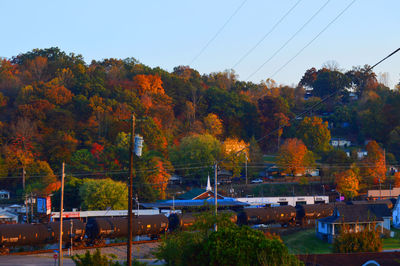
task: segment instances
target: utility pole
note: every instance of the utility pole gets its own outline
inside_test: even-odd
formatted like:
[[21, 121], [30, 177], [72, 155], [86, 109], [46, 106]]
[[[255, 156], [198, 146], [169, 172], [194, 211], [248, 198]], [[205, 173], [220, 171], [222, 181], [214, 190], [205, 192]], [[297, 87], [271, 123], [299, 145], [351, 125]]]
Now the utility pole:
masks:
[[73, 252], [73, 221], [71, 218], [70, 223], [70, 256], [72, 256]]
[[25, 192], [25, 178], [26, 180], [25, 175], [26, 175], [25, 166], [23, 166], [22, 169], [22, 177], [23, 189]]
[[135, 117], [133, 113], [132, 112], [131, 121], [131, 135], [129, 153], [130, 157], [129, 172], [129, 182], [128, 203], [128, 232], [127, 253], [127, 266], [131, 266], [132, 264], [132, 230], [132, 219], [133, 217], [132, 212], [133, 206], [132, 208], [133, 188], [133, 155], [134, 141], [135, 121]]
[[[385, 148], [383, 151], [383, 159], [385, 168], [385, 172], [384, 174], [386, 178], [386, 163], [385, 152]], [[381, 200], [381, 179], [379, 175], [379, 200]]]
[[248, 177], [247, 166], [248, 156], [247, 158], [247, 153], [245, 153], [245, 173], [246, 183], [246, 187], [248, 184]]
[[31, 191], [30, 195], [30, 199], [31, 211], [31, 223], [33, 223], [33, 195]]
[[63, 161], [62, 166], [61, 185], [61, 195], [60, 214], [60, 223], [59, 242], [59, 266], [62, 266], [63, 264], [63, 253], [62, 246], [63, 228], [63, 208], [64, 192], [64, 188], [65, 164]]
[[[217, 219], [217, 163], [215, 163], [214, 166], [214, 180], [215, 178], [214, 183], [215, 183], [214, 186], [214, 195], [215, 211], [215, 215]], [[217, 222], [214, 226], [214, 230], [217, 231]]]
[[28, 210], [28, 198], [26, 193], [25, 195], [25, 204], [26, 218], [26, 223], [29, 223]]

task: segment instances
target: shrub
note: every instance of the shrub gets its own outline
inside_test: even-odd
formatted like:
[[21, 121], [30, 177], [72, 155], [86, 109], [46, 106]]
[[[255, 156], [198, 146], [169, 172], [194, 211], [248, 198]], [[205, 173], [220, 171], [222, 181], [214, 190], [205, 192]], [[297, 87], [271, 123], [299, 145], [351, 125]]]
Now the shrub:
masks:
[[[377, 252], [382, 250], [382, 240], [380, 236], [379, 228], [368, 230], [364, 230], [360, 232], [350, 232], [349, 228], [343, 227], [342, 233], [335, 240], [333, 244], [333, 251], [336, 253], [343, 253], [366, 252]], [[375, 224], [373, 227], [375, 228]]]

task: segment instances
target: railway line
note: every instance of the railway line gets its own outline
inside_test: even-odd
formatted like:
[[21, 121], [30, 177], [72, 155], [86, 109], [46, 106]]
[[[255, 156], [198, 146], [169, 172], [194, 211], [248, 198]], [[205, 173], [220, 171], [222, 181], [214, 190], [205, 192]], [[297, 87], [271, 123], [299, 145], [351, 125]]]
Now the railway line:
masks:
[[[4, 253], [0, 254], [0, 256], [9, 256], [30, 255], [41, 254], [50, 253], [54, 253], [56, 249], [43, 249], [41, 250], [36, 250], [28, 251], [16, 252]], [[101, 244], [90, 246], [74, 247], [73, 250], [85, 250], [92, 249], [109, 247], [122, 246], [126, 246], [128, 242], [118, 242], [120, 243], [115, 243]], [[149, 240], [133, 241], [132, 244], [133, 245], [145, 244], [150, 243], [155, 243], [161, 241], [158, 239], [154, 239], [156, 240]], [[63, 251], [68, 252], [68, 248], [63, 248]]]

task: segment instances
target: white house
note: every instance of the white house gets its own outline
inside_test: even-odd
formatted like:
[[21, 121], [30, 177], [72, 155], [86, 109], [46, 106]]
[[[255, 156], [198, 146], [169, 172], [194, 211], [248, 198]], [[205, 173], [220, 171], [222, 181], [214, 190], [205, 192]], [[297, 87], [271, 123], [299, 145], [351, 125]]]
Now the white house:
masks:
[[394, 208], [392, 210], [392, 218], [393, 226], [396, 228], [400, 228], [400, 195], [399, 195], [395, 204]]
[[351, 145], [351, 141], [349, 140], [337, 138], [332, 138], [330, 141], [330, 143], [333, 147], [338, 148], [342, 148], [349, 147]]

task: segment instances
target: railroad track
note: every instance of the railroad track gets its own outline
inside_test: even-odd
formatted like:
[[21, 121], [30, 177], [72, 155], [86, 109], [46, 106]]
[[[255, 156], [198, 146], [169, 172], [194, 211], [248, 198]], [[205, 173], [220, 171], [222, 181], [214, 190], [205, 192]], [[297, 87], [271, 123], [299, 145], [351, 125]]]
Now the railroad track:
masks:
[[[59, 250], [57, 249], [47, 249], [45, 250], [24, 251], [22, 252], [9, 252], [11, 253], [0, 254], [0, 256], [4, 256], [11, 255], [15, 256], [18, 255], [32, 255], [37, 254], [52, 253], [56, 250]], [[77, 247], [73, 247], [73, 250], [80, 250], [91, 249], [108, 247], [121, 246], [127, 245], [127, 242], [120, 242], [118, 243], [113, 243], [97, 245], [89, 246]], [[134, 241], [133, 240], [132, 245], [134, 245], [159, 242], [161, 240], [157, 239], [159, 240], [150, 240]], [[63, 251], [68, 252], [68, 248], [64, 248]]]

